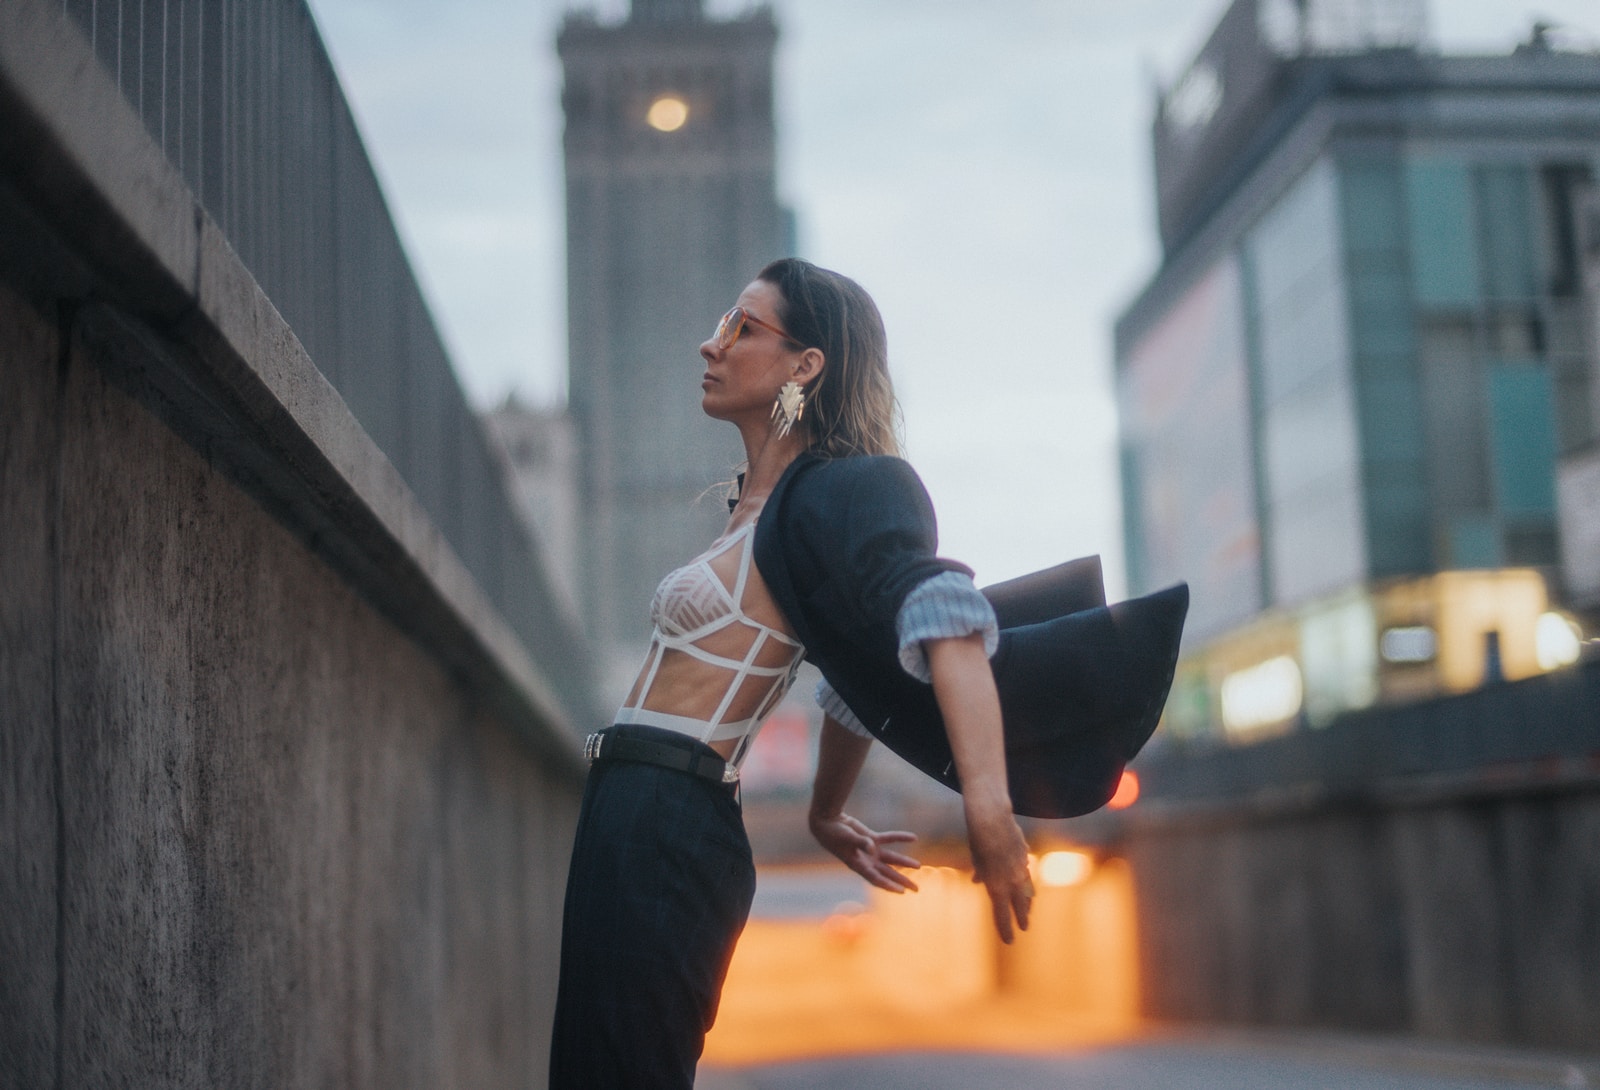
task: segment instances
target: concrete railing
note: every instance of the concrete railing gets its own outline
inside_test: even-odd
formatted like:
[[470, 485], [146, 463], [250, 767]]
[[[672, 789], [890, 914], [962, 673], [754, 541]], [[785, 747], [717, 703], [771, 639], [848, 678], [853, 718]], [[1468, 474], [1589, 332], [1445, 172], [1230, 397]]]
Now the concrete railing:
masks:
[[1246, 746], [1151, 746], [1138, 765], [1146, 798], [1166, 805], [1219, 803], [1232, 806], [1246, 800], [1359, 798], [1388, 791], [1396, 784], [1446, 786], [1502, 785], [1514, 776], [1549, 781], [1570, 772], [1584, 778], [1600, 770], [1600, 659], [1568, 669], [1411, 704], [1380, 706], [1344, 715], [1325, 729], [1304, 729]]
[[1599, 1027], [1600, 888], [1600, 661], [1558, 673], [1406, 707], [1372, 709], [1328, 726], [1245, 747], [1198, 753], [1153, 753], [1138, 763], [1146, 795], [1129, 812], [1098, 814], [1082, 828], [1131, 865], [1136, 890], [1143, 1007], [1162, 1019], [1388, 1031], [1441, 1038], [1594, 1051]]
[[[543, 1086], [565, 863], [582, 780], [577, 733], [591, 721], [582, 648], [548, 599], [530, 547], [519, 538], [480, 434], [449, 375], [302, 5], [96, 4], [9, 0], [0, 5], [0, 580], [0, 1086]], [[165, 75], [128, 26], [159, 9], [167, 15]], [[107, 51], [106, 17], [114, 12], [145, 60]], [[250, 150], [218, 153], [214, 131]]]

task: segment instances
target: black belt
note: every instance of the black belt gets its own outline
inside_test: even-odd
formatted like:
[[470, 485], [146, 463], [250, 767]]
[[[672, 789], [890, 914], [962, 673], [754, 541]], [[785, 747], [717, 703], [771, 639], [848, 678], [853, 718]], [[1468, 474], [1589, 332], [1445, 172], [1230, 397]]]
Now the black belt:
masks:
[[615, 726], [589, 735], [585, 743], [584, 754], [589, 761], [616, 760], [640, 762], [689, 773], [722, 785], [737, 784], [739, 769], [702, 744], [686, 736], [676, 736], [664, 730], [652, 730], [653, 738], [638, 737], [637, 727]]

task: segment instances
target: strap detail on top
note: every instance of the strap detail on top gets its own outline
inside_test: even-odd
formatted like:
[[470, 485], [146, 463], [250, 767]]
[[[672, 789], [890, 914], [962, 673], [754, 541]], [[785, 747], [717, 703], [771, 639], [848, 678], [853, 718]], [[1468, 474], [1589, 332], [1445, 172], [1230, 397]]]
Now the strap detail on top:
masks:
[[[617, 721], [664, 727], [710, 742], [742, 738], [731, 763], [741, 760], [755, 729], [787, 692], [805, 649], [790, 636], [745, 614], [742, 604], [751, 571], [755, 522], [750, 522], [688, 564], [668, 574], [658, 588], [651, 605], [654, 632], [637, 698], [620, 709]], [[667, 650], [680, 652], [709, 665], [732, 673], [715, 711], [707, 720], [644, 708]], [[700, 646], [708, 637], [738, 624], [754, 632], [742, 658], [734, 659]], [[734, 721], [723, 720], [748, 678], [773, 679], [750, 716]], [[741, 550], [732, 588], [726, 585], [710, 563], [735, 547]], [[762, 653], [772, 641], [789, 650], [783, 662], [775, 665], [757, 665]]]

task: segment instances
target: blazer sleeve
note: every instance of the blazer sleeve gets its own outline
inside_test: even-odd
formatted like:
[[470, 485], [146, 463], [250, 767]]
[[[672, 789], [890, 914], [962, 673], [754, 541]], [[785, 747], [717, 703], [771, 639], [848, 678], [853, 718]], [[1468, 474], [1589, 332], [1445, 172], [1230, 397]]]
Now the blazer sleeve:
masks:
[[829, 578], [836, 586], [838, 603], [854, 613], [854, 623], [864, 631], [893, 633], [902, 604], [914, 589], [932, 577], [951, 570], [972, 574], [965, 566], [936, 556], [937, 530], [932, 503], [915, 471], [900, 458], [880, 456], [847, 459], [839, 464], [845, 476], [832, 500], [838, 507], [826, 521], [831, 540], [818, 545], [830, 557]]

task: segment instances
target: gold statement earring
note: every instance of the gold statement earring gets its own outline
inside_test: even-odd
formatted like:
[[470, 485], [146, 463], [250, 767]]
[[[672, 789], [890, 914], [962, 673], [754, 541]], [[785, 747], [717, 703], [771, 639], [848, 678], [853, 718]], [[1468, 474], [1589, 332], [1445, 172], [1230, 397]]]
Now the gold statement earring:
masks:
[[771, 418], [777, 425], [777, 436], [782, 439], [789, 433], [795, 423], [801, 419], [805, 405], [804, 393], [800, 385], [791, 380], [781, 388], [773, 406]]

